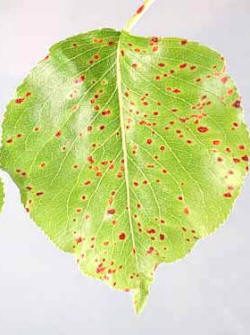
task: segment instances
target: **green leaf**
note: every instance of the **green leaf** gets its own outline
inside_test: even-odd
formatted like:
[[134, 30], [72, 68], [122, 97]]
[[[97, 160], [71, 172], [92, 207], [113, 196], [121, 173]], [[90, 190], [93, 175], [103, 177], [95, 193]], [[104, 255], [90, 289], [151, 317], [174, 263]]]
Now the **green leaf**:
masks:
[[216, 52], [198, 43], [176, 38], [139, 37], [109, 29], [102, 29], [71, 37], [53, 46], [49, 54], [28, 76], [17, 90], [16, 96], [8, 106], [3, 126], [3, 144], [0, 163], [19, 187], [24, 206], [34, 220], [57, 246], [66, 251], [73, 252], [82, 271], [86, 274], [105, 281], [109, 286], [122, 290], [135, 292], [135, 307], [137, 312], [141, 311], [145, 303], [157, 264], [165, 262], [172, 262], [185, 256], [199, 239], [211, 233], [226, 220], [239, 193], [248, 168], [249, 144], [249, 135], [243, 120], [239, 94], [233, 82], [225, 70], [224, 58]]

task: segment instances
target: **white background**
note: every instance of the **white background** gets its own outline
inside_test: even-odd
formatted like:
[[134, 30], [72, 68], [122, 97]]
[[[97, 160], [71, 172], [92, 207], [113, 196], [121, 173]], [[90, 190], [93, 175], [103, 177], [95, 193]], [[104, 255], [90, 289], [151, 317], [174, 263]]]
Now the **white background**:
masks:
[[[105, 284], [81, 275], [76, 266], [72, 256], [61, 252], [55, 248], [31, 221], [20, 203], [18, 190], [7, 174], [1, 172], [6, 186], [6, 203], [0, 219], [0, 335], [60, 335], [83, 334], [123, 335], [127, 334], [216, 335], [245, 335], [249, 333], [250, 323], [250, 269], [249, 265], [250, 247], [249, 239], [250, 235], [250, 178], [249, 178], [228, 222], [212, 236], [200, 242], [189, 257], [175, 264], [160, 266], [156, 274], [156, 280], [152, 287], [148, 305], [140, 317], [134, 315], [130, 295], [109, 289]], [[48, 47], [59, 40], [80, 32], [94, 29], [98, 27], [112, 27], [120, 29], [141, 2], [133, 0], [0, 0], [0, 109], [2, 118], [6, 104], [13, 94], [15, 88], [30, 69], [47, 54]], [[246, 112], [246, 121], [250, 124], [250, 0], [156, 0], [155, 4], [133, 31], [137, 34], [175, 36], [197, 40], [216, 49], [226, 56], [229, 73], [234, 77], [241, 91]]]

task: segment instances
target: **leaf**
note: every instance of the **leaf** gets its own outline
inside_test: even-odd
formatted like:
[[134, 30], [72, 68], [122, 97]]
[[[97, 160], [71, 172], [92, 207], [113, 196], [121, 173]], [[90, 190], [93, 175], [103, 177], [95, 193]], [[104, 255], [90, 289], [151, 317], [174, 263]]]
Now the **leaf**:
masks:
[[58, 43], [51, 48], [49, 55], [35, 67], [18, 89], [16, 96], [8, 105], [3, 126], [3, 146], [1, 156], [1, 164], [19, 187], [24, 206], [34, 220], [58, 247], [74, 254], [83, 273], [102, 280], [115, 289], [135, 292], [134, 300], [136, 311], [140, 312], [145, 304], [154, 271], [161, 262], [172, 262], [185, 256], [190, 251], [197, 241], [211, 233], [225, 221], [239, 193], [248, 168], [249, 144], [249, 135], [242, 116], [241, 100], [235, 85], [225, 70], [224, 59], [216, 52], [198, 43], [178, 38], [139, 37], [109, 29], [102, 29], [75, 36]]

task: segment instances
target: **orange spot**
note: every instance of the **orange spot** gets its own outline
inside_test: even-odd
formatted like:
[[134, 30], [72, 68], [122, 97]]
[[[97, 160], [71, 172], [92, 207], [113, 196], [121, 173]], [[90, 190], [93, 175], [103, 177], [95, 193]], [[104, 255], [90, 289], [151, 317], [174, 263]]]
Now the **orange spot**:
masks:
[[123, 232], [119, 234], [119, 239], [121, 240], [125, 240], [126, 236], [127, 235]]
[[203, 126], [201, 126], [197, 128], [199, 132], [204, 133], [206, 133], [209, 129], [210, 128]]
[[143, 4], [142, 6], [138, 8], [136, 12], [137, 14], [141, 14], [144, 9], [145, 6]]
[[116, 210], [114, 209], [109, 209], [107, 212], [107, 213], [112, 215], [115, 214]]

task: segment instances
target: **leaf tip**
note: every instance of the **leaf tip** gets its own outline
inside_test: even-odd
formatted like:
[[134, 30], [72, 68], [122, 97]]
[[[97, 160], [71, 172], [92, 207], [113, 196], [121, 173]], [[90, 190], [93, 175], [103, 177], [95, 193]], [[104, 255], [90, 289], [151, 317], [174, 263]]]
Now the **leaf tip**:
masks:
[[152, 282], [152, 278], [142, 275], [142, 277], [139, 283], [139, 285], [137, 289], [135, 291], [133, 299], [134, 305], [134, 309], [136, 314], [139, 315], [143, 310], [147, 302], [148, 297], [149, 293], [149, 289]]

